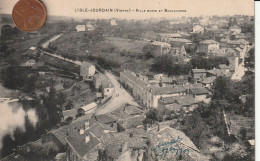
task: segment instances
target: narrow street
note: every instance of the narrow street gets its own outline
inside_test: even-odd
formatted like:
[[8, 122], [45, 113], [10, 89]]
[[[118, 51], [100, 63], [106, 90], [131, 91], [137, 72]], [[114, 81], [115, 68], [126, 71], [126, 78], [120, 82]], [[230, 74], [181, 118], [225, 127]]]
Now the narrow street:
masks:
[[123, 105], [127, 103], [135, 106], [139, 106], [132, 97], [123, 87], [121, 89], [120, 86], [121, 86], [117, 80], [114, 75], [108, 72], [106, 72], [106, 75], [110, 80], [113, 83], [114, 87], [114, 92], [112, 97], [111, 100], [104, 105], [98, 108], [96, 112], [96, 114], [102, 114], [109, 113]]

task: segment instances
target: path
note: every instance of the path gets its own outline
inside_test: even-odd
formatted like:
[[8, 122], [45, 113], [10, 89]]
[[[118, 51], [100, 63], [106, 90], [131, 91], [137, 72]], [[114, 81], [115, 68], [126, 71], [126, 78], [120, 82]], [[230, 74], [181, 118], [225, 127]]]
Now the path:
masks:
[[[104, 105], [98, 108], [96, 112], [96, 114], [102, 114], [109, 113], [121, 106], [127, 103], [135, 106], [139, 106], [134, 100], [130, 94], [122, 87], [121, 89], [119, 83], [115, 77], [115, 76], [108, 72], [106, 72], [106, 75], [110, 80], [114, 86], [114, 92], [112, 97], [111, 100]], [[115, 96], [119, 94], [119, 96]]]

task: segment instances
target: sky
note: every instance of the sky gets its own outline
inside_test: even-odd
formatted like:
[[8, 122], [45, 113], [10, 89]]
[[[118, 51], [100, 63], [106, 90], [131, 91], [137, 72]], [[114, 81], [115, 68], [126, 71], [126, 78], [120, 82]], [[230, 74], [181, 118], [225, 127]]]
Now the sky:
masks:
[[[170, 18], [181, 17], [183, 16], [190, 17], [217, 15], [221, 16], [226, 15], [232, 15], [236, 14], [241, 15], [254, 15], [254, 0], [41, 0], [47, 8], [47, 14], [49, 15], [64, 16], [84, 18], [119, 18], [136, 19], [157, 18], [161, 17]], [[135, 12], [127, 13], [118, 13], [114, 12], [110, 13], [105, 13], [75, 12], [75, 8], [87, 8], [89, 9], [94, 8], [129, 9], [133, 10], [140, 9], [156, 9], [183, 10], [187, 11], [184, 13], [177, 12], [159, 13], [139, 13]], [[7, 13], [11, 14], [13, 7], [18, 0], [0, 0], [0, 13]]]

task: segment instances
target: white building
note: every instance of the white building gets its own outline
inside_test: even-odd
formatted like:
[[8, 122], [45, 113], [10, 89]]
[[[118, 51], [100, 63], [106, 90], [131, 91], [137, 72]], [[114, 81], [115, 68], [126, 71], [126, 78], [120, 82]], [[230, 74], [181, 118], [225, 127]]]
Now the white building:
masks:
[[86, 30], [86, 26], [84, 25], [77, 25], [76, 28], [77, 32], [85, 32]]
[[209, 53], [213, 50], [215, 49], [219, 49], [219, 43], [214, 40], [205, 40], [201, 42], [200, 42], [198, 50], [200, 52], [209, 54], [207, 53]]
[[204, 27], [198, 24], [195, 24], [193, 27], [193, 33], [203, 33], [204, 31]]
[[84, 77], [83, 78], [83, 79], [86, 78], [92, 77], [95, 73], [95, 66], [92, 64], [88, 62], [85, 61], [81, 63], [80, 70], [80, 76]]

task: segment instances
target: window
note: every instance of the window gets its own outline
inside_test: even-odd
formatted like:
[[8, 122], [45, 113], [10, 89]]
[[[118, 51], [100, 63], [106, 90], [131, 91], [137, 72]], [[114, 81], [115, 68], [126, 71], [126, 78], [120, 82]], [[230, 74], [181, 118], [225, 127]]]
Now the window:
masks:
[[107, 92], [109, 92], [109, 89], [107, 89]]

